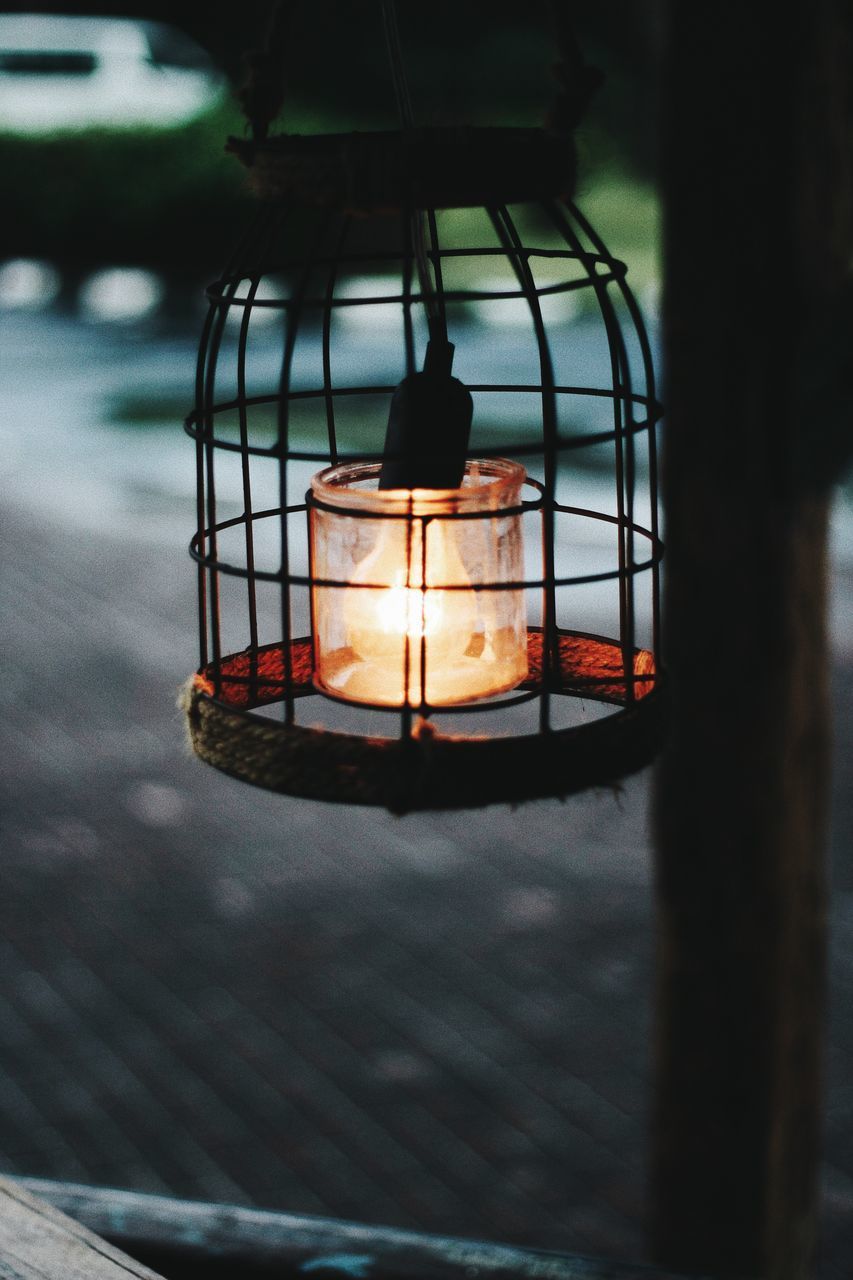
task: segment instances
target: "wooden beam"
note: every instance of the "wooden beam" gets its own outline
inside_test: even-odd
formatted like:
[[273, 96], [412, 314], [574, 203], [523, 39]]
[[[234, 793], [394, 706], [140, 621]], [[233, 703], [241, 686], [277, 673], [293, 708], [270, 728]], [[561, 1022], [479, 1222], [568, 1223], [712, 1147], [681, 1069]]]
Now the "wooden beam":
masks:
[[228, 1205], [184, 1201], [141, 1193], [28, 1179], [26, 1185], [92, 1229], [144, 1257], [155, 1259], [168, 1275], [203, 1274], [237, 1276], [244, 1280], [263, 1275], [294, 1276], [313, 1274], [331, 1280], [361, 1275], [366, 1280], [469, 1280], [475, 1275], [482, 1280], [680, 1280], [671, 1272], [636, 1264], [614, 1262], [474, 1240], [446, 1237], [386, 1227]]
[[[654, 1256], [663, 1263], [786, 1280], [801, 1280], [812, 1273], [817, 1217], [825, 951], [825, 836], [829, 725], [826, 622], [826, 540], [829, 481], [851, 438], [843, 332], [852, 332], [848, 264], [851, 251], [849, 82], [850, 6], [840, 0], [804, 1], [784, 11], [772, 0], [745, 5], [669, 0], [664, 122], [667, 599], [667, 660], [673, 685], [674, 725], [656, 785], [659, 942], [652, 1226]], [[839, 317], [833, 354], [831, 316]]]
[[0, 1177], [0, 1275], [5, 1280], [128, 1280], [128, 1276], [141, 1280], [159, 1280], [156, 1273], [137, 1263], [55, 1208], [34, 1196], [17, 1183]]

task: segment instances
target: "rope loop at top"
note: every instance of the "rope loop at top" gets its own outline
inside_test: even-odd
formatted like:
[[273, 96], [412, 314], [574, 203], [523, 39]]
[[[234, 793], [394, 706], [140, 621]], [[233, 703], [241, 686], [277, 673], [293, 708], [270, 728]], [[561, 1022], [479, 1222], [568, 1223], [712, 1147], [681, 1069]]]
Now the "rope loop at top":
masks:
[[[298, 0], [274, 0], [263, 49], [250, 51], [245, 56], [247, 75], [238, 95], [255, 141], [263, 141], [268, 136], [271, 123], [282, 109], [285, 93], [284, 63], [295, 25], [294, 21]], [[575, 33], [573, 0], [549, 0], [552, 27], [560, 56], [553, 68], [560, 88], [546, 121], [548, 132], [569, 136], [577, 127], [591, 98], [605, 79], [601, 71], [585, 62]], [[396, 0], [381, 0], [383, 22], [396, 100], [403, 130], [408, 131], [414, 128], [413, 112], [404, 70], [395, 13]]]
[[293, 30], [297, 0], [274, 0], [263, 49], [245, 53], [246, 80], [237, 93], [255, 141], [263, 141], [268, 135], [269, 127], [281, 109], [285, 94], [285, 78], [284, 71], [285, 53]]
[[572, 0], [549, 0], [552, 26], [560, 55], [552, 70], [560, 88], [546, 121], [547, 130], [558, 134], [571, 135], [580, 122], [589, 102], [604, 80], [604, 72], [586, 63], [577, 38], [573, 17], [575, 6]]

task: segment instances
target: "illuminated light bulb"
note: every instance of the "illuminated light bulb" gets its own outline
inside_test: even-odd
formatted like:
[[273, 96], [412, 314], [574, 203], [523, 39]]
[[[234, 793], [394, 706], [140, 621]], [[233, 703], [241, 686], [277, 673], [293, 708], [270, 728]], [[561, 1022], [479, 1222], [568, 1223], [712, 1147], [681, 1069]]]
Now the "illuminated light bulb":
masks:
[[384, 520], [375, 548], [359, 563], [345, 596], [344, 615], [348, 645], [359, 660], [347, 691], [352, 697], [385, 705], [419, 704], [422, 700], [422, 648], [426, 671], [426, 701], [438, 705], [464, 701], [472, 696], [472, 677], [475, 673], [464, 660], [470, 651], [483, 648], [482, 632], [478, 633], [478, 604], [448, 520]]
[[350, 702], [386, 707], [457, 706], [513, 689], [528, 672], [525, 591], [519, 584], [524, 577], [521, 520], [518, 510], [525, 470], [513, 461], [492, 459], [468, 463], [464, 484], [459, 489], [377, 489], [379, 467], [372, 463], [344, 463], [313, 477], [311, 518], [313, 639], [315, 660], [314, 683], [319, 689]]

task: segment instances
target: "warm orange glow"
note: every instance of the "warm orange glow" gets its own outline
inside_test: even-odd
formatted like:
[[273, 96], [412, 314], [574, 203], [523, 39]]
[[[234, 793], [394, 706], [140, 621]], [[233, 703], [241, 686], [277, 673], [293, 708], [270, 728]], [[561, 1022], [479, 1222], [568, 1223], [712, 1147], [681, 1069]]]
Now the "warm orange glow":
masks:
[[[421, 649], [425, 648], [427, 700], [437, 704], [452, 703], [479, 696], [476, 661], [465, 657], [475, 644], [478, 625], [477, 600], [447, 521], [433, 520], [426, 524], [424, 557], [424, 523], [414, 520], [409, 537], [405, 521], [385, 521], [376, 546], [358, 566], [345, 597], [344, 614], [349, 646], [363, 664], [354, 671], [347, 693], [362, 700], [400, 706], [406, 698], [405, 673], [408, 669], [408, 702], [421, 702]], [[384, 589], [359, 585], [385, 583]]]

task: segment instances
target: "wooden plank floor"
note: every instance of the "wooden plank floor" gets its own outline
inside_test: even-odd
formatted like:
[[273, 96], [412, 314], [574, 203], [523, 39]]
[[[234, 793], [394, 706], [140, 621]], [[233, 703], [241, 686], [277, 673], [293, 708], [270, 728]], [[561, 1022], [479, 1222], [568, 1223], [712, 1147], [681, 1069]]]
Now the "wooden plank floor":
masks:
[[155, 1273], [105, 1242], [90, 1231], [6, 1178], [0, 1178], [0, 1275], [5, 1280], [127, 1280], [128, 1275], [138, 1280], [159, 1280]]

